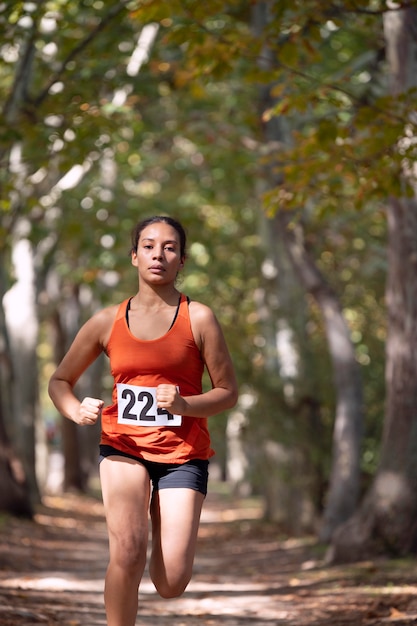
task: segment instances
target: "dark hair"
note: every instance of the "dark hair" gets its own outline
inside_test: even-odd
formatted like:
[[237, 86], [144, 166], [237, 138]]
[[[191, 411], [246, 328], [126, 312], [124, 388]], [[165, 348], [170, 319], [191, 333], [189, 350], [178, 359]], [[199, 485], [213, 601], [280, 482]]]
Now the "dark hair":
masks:
[[178, 234], [180, 242], [180, 253], [182, 258], [186, 258], [186, 233], [184, 228], [178, 220], [168, 216], [154, 216], [143, 220], [136, 225], [132, 231], [131, 239], [132, 241], [132, 246], [131, 250], [132, 252], [137, 250], [138, 245], [141, 233], [149, 225], [157, 223], [166, 223], [176, 230]]

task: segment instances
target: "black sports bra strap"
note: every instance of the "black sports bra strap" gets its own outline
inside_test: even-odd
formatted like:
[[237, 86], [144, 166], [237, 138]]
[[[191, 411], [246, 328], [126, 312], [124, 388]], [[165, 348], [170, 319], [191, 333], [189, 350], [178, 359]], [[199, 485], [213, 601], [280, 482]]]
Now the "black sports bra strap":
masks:
[[130, 328], [129, 321], [129, 313], [131, 306], [131, 301], [133, 297], [132, 297], [128, 300], [125, 313], [125, 315], [128, 328]]
[[[181, 297], [180, 295], [179, 299], [174, 317], [170, 326], [168, 330], [171, 330], [178, 316], [179, 311], [181, 302]], [[127, 303], [125, 315], [128, 328], [130, 328], [129, 321], [129, 313], [131, 306], [131, 301], [133, 297], [131, 297], [128, 301]], [[187, 297], [188, 302], [189, 302], [189, 298]]]
[[179, 312], [181, 301], [181, 295], [180, 295], [178, 303], [174, 317], [170, 326], [168, 330], [170, 330], [173, 326], [177, 318]]

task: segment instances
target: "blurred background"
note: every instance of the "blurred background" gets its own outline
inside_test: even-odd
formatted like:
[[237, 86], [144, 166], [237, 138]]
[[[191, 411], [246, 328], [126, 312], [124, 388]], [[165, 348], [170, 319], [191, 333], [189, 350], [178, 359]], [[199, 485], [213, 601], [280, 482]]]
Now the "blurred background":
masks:
[[[417, 23], [416, 2], [286, 0], [164, 1], [42, 0], [0, 3], [0, 510], [30, 517], [45, 493], [96, 492], [99, 428], [81, 428], [58, 415], [47, 395], [47, 381], [82, 323], [99, 309], [136, 293], [137, 279], [129, 257], [131, 230], [140, 219], [162, 213], [180, 219], [189, 234], [188, 259], [179, 283], [180, 291], [211, 306], [222, 324], [239, 379], [240, 397], [236, 409], [209, 420], [215, 454], [210, 476], [238, 495], [261, 497], [264, 517], [289, 534], [314, 533], [341, 557], [372, 549], [408, 554], [417, 544], [417, 215], [415, 169]], [[112, 381], [104, 355], [79, 381], [77, 393], [110, 399]]]

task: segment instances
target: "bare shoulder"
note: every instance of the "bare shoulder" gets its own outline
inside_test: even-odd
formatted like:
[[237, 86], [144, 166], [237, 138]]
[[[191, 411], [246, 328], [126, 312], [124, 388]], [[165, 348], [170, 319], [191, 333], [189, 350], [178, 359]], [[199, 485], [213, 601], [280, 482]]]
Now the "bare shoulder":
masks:
[[104, 308], [100, 310], [93, 315], [92, 319], [94, 319], [99, 323], [104, 324], [113, 323], [120, 305], [116, 304], [117, 305], [112, 305]]
[[98, 343], [103, 347], [106, 346], [115, 320], [119, 305], [111, 305], [100, 310], [93, 315], [84, 325], [81, 330], [82, 334]]
[[199, 328], [203, 328], [207, 325], [212, 325], [210, 324], [218, 325], [217, 319], [214, 313], [210, 307], [206, 305], [199, 302], [194, 301], [190, 301], [189, 308], [190, 318], [192, 325]]
[[99, 311], [87, 320], [80, 329], [66, 354], [57, 368], [53, 376], [54, 379], [64, 380], [74, 385], [82, 373], [104, 350], [105, 353], [107, 344], [118, 308], [118, 305], [105, 308]]
[[189, 306], [190, 320], [195, 341], [201, 349], [204, 344], [206, 339], [212, 339], [216, 336], [221, 335], [221, 329], [215, 314], [209, 306], [195, 301], [191, 301]]

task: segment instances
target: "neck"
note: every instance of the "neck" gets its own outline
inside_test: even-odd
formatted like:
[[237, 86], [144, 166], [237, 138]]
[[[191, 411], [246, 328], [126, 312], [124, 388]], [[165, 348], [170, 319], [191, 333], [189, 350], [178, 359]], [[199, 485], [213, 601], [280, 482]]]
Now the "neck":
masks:
[[151, 304], [163, 301], [167, 304], [176, 304], [181, 293], [172, 285], [168, 285], [164, 287], [154, 287], [147, 285], [139, 285], [139, 290], [133, 299], [139, 304]]

